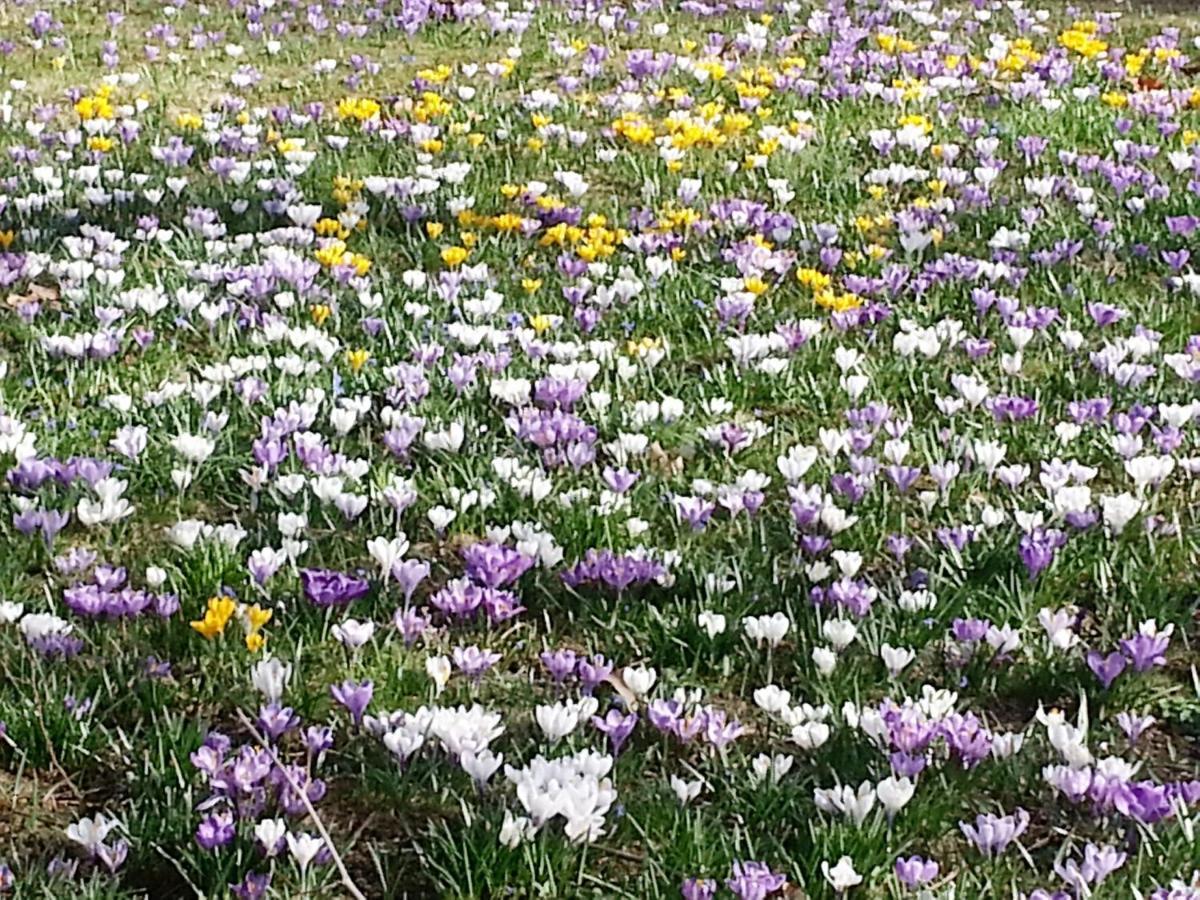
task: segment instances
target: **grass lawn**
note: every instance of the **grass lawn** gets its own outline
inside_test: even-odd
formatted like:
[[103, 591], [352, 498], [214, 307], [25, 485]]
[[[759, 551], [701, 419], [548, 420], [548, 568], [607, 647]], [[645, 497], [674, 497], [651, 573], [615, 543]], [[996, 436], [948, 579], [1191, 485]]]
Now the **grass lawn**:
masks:
[[0, 3], [0, 555], [0, 897], [831, 897], [1200, 898], [1200, 671], [1197, 667], [1200, 523], [1200, 10], [1181, 0], [1065, 4], [835, 0], [561, 3], [230, 0], [84, 4]]

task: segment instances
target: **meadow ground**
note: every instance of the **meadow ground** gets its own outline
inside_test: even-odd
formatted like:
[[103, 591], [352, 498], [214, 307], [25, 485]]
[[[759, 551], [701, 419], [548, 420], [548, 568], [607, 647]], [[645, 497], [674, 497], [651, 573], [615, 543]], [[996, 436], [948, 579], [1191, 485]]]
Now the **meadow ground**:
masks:
[[230, 0], [9, 2], [0, 5], [0, 490], [0, 891], [22, 897], [849, 897], [1200, 898], [1200, 671], [1197, 667], [1200, 529], [1200, 13], [1186, 0], [1059, 4], [885, 0], [686, 0], [669, 3]]

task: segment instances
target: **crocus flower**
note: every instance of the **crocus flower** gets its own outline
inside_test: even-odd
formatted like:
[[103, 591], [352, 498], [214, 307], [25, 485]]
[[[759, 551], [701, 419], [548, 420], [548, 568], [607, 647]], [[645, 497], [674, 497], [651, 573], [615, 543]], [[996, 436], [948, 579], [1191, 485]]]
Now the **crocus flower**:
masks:
[[594, 715], [591, 719], [593, 726], [608, 737], [614, 757], [619, 755], [623, 745], [632, 732], [638, 721], [637, 713], [624, 714], [618, 709], [610, 709], [603, 718]]
[[257, 873], [250, 870], [241, 882], [230, 884], [230, 890], [238, 900], [265, 900], [270, 889], [271, 879], [270, 873]]
[[716, 893], [718, 886], [716, 880], [699, 878], [688, 878], [681, 884], [680, 890], [683, 900], [710, 900]]
[[916, 890], [937, 878], [939, 867], [937, 861], [927, 860], [919, 856], [912, 856], [907, 858], [897, 858], [895, 865], [895, 873], [903, 885], [910, 890]]
[[990, 813], [977, 815], [974, 824], [959, 822], [960, 829], [972, 844], [986, 857], [998, 856], [1027, 829], [1030, 819], [1029, 814], [1019, 807], [1013, 815], [996, 816]]
[[1121, 649], [1132, 665], [1136, 672], [1144, 672], [1152, 668], [1166, 665], [1165, 653], [1169, 645], [1169, 633], [1148, 634], [1139, 632], [1131, 638], [1121, 639], [1120, 644]]
[[195, 838], [198, 845], [203, 849], [210, 851], [229, 844], [234, 838], [236, 834], [232, 816], [228, 813], [218, 813], [207, 817], [201, 821], [196, 831]]
[[732, 873], [724, 884], [741, 900], [762, 900], [785, 886], [788, 881], [784, 875], [772, 871], [768, 865], [758, 861], [734, 861], [732, 868]]
[[1103, 686], [1107, 690], [1126, 667], [1127, 663], [1126, 659], [1121, 653], [1114, 651], [1106, 656], [1096, 650], [1092, 650], [1087, 653], [1086, 660], [1088, 666]]
[[367, 579], [357, 578], [338, 571], [319, 569], [302, 569], [300, 573], [301, 583], [306, 597], [317, 607], [345, 606], [365, 596], [371, 587]]
[[355, 725], [361, 725], [364, 711], [369, 704], [373, 695], [374, 689], [373, 681], [368, 680], [357, 682], [347, 680], [340, 684], [332, 685], [330, 690], [334, 699], [348, 710]]

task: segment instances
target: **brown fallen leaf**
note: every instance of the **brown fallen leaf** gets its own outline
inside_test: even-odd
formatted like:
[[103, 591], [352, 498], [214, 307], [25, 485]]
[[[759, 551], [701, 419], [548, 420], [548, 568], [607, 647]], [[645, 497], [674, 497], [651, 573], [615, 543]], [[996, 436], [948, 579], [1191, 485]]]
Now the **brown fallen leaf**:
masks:
[[56, 304], [59, 299], [59, 292], [55, 287], [33, 284], [29, 285], [25, 294], [9, 294], [6, 298], [6, 305], [14, 310], [27, 303], [37, 303], [47, 305]]
[[619, 674], [613, 672], [606, 676], [603, 681], [611, 686], [622, 698], [631, 711], [636, 709], [637, 705], [637, 699], [634, 693], [623, 680]]
[[657, 441], [650, 445], [648, 452], [651, 465], [661, 473], [669, 477], [682, 474], [684, 467], [684, 459], [679, 456], [673, 456], [669, 453]]
[[440, 559], [458, 556], [463, 550], [485, 539], [477, 535], [466, 533], [456, 533], [439, 542], [418, 542], [411, 545], [411, 551], [417, 557], [427, 559]]

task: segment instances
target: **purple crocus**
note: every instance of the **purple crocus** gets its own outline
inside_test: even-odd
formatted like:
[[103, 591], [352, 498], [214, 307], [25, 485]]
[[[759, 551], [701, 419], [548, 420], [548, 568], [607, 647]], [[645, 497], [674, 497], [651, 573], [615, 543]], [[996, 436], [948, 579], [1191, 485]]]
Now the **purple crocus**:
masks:
[[484, 541], [472, 545], [462, 552], [467, 575], [476, 583], [485, 587], [498, 588], [512, 584], [534, 565], [534, 559], [519, 551], [502, 545]]
[[333, 698], [348, 710], [355, 725], [361, 725], [363, 714], [372, 699], [374, 687], [372, 680], [365, 680], [361, 682], [346, 680], [340, 684], [332, 685], [330, 689]]
[[935, 879], [939, 872], [938, 862], [913, 855], [907, 858], [898, 858], [895, 863], [894, 870], [897, 877], [904, 886], [911, 890], [915, 890], [927, 884]]
[[1127, 858], [1127, 854], [1110, 845], [1098, 846], [1089, 842], [1084, 848], [1082, 863], [1072, 859], [1055, 863], [1055, 872], [1074, 889], [1078, 897], [1087, 897], [1093, 894], [1093, 889], [1114, 872], [1123, 866]]
[[1026, 568], [1030, 582], [1035, 580], [1040, 573], [1052, 563], [1058, 550], [1066, 544], [1067, 538], [1066, 534], [1060, 530], [1038, 528], [1023, 535], [1019, 542], [1019, 555]]
[[220, 812], [205, 818], [199, 823], [195, 835], [196, 842], [202, 849], [210, 851], [229, 844], [234, 838], [236, 833], [232, 815], [227, 812]]
[[626, 715], [616, 708], [609, 710], [603, 719], [598, 716], [593, 716], [591, 720], [593, 726], [606, 735], [610, 742], [614, 756], [619, 755], [623, 745], [632, 732], [639, 718], [637, 714], [632, 712]]
[[1143, 734], [1157, 722], [1152, 715], [1139, 715], [1128, 711], [1124, 711], [1117, 714], [1116, 718], [1119, 726], [1126, 736], [1131, 746], [1135, 745]]
[[560, 685], [574, 673], [577, 663], [577, 654], [571, 649], [561, 649], [556, 651], [545, 651], [540, 654], [540, 660], [555, 682]]
[[129, 843], [124, 839], [120, 839], [111, 845], [104, 843], [98, 844], [96, 848], [96, 858], [103, 864], [110, 874], [114, 874], [124, 863], [128, 857]]
[[277, 703], [271, 703], [260, 708], [257, 724], [270, 741], [277, 742], [281, 736], [299, 725], [299, 718], [290, 707], [282, 707]]
[[410, 602], [416, 589], [430, 574], [430, 566], [428, 562], [414, 559], [408, 559], [394, 563], [391, 570], [391, 575], [398, 583], [404, 593], [406, 603]]
[[680, 890], [683, 900], [710, 900], [716, 893], [718, 886], [717, 881], [710, 879], [696, 878], [692, 877], [685, 880], [680, 886]]
[[430, 626], [429, 618], [421, 612], [410, 607], [396, 610], [393, 616], [393, 624], [401, 634], [406, 646], [411, 647]]
[[455, 647], [452, 652], [452, 659], [456, 667], [474, 682], [478, 683], [486, 672], [492, 668], [501, 658], [501, 654], [493, 651], [481, 649], [474, 645], [464, 647]]
[[581, 560], [560, 574], [563, 582], [572, 588], [587, 584], [602, 584], [619, 593], [633, 585], [653, 582], [667, 574], [667, 568], [656, 560], [640, 555], [629, 553], [618, 555], [607, 549], [589, 549]]
[[241, 882], [229, 885], [231, 891], [238, 900], [265, 900], [270, 887], [271, 879], [270, 873], [256, 873], [252, 871], [247, 873]]
[[986, 857], [991, 858], [999, 856], [1011, 843], [1022, 835], [1028, 827], [1030, 819], [1029, 815], [1023, 808], [1018, 808], [1013, 815], [996, 816], [990, 813], [977, 815], [974, 824], [960, 822], [959, 827], [968, 840]]
[[371, 587], [366, 579], [356, 577], [337, 571], [321, 569], [302, 569], [300, 573], [301, 583], [305, 596], [315, 605], [322, 608], [337, 606], [345, 606], [365, 596]]
[[761, 900], [784, 887], [788, 881], [784, 875], [773, 872], [766, 863], [750, 860], [742, 862], [738, 861], [733, 862], [731, 875], [724, 883], [740, 900]]
[[1103, 686], [1106, 691], [1124, 670], [1127, 663], [1125, 658], [1121, 653], [1114, 651], [1106, 655], [1096, 650], [1090, 650], [1085, 657], [1088, 666]]
[[578, 661], [577, 672], [584, 693], [589, 695], [593, 693], [597, 686], [612, 674], [614, 667], [613, 663], [599, 653], [589, 658], [583, 658]]
[[1169, 644], [1169, 633], [1149, 633], [1139, 632], [1131, 638], [1122, 639], [1119, 643], [1122, 651], [1129, 660], [1136, 672], [1144, 672], [1154, 667], [1166, 666], [1165, 654]]
[[710, 708], [706, 709], [703, 716], [704, 738], [720, 752], [729, 744], [745, 733], [745, 727], [738, 721], [728, 719], [727, 714], [722, 710]]
[[319, 765], [325, 752], [333, 746], [334, 740], [334, 733], [332, 727], [312, 725], [304, 731], [304, 743], [309, 759], [315, 765]]
[[990, 626], [988, 620], [975, 618], [967, 619], [955, 618], [952, 623], [951, 632], [954, 639], [961, 643], [973, 644], [983, 640]]

